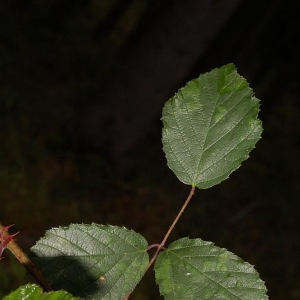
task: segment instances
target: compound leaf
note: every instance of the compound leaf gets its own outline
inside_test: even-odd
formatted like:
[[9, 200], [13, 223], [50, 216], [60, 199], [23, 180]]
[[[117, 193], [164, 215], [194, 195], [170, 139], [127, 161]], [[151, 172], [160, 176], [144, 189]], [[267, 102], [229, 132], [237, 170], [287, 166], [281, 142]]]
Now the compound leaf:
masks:
[[170, 168], [183, 183], [195, 186], [201, 189], [208, 188], [219, 183], [228, 177], [233, 171], [239, 167], [242, 161], [248, 158], [250, 152], [260, 138], [262, 130], [261, 122], [257, 118], [259, 107], [259, 100], [253, 96], [253, 92], [244, 78], [237, 73], [233, 64], [229, 64], [220, 68], [204, 74], [188, 83], [185, 87], [181, 88], [175, 96], [167, 101], [163, 109], [162, 120], [164, 125], [162, 135], [163, 148]]
[[7, 296], [4, 297], [3, 300], [79, 300], [79, 298], [75, 297], [72, 296], [72, 295], [65, 291], [59, 291], [44, 293], [40, 287], [34, 284], [28, 284], [18, 288], [16, 291], [14, 291]]
[[245, 262], [235, 255], [225, 249], [214, 246], [212, 242], [206, 242], [200, 239], [195, 239], [183, 238], [172, 243], [167, 250], [159, 254], [155, 264], [155, 269], [156, 281], [159, 286], [160, 292], [167, 300], [211, 299], [234, 300], [267, 300], [266, 287], [252, 266]]
[[31, 248], [31, 257], [33, 261], [49, 283], [55, 290], [59, 289], [63, 289], [81, 298], [88, 299], [124, 299], [135, 287], [145, 273], [149, 258], [147, 251], [147, 241], [140, 235], [128, 229], [114, 226], [93, 224], [89, 225], [81, 224], [72, 224], [68, 227], [53, 228], [47, 231], [45, 237], [39, 240], [35, 246]]

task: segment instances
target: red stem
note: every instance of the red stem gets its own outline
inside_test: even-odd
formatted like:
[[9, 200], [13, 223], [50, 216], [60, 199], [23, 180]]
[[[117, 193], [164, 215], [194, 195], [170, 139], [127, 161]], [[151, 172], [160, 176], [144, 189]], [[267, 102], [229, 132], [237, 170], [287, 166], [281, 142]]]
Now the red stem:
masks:
[[167, 240], [175, 226], [191, 199], [194, 194], [195, 190], [195, 186], [192, 186], [190, 193], [181, 209], [170, 227], [161, 243], [157, 245], [157, 249], [155, 253], [151, 259], [147, 267], [146, 271], [149, 269], [154, 262], [162, 248], [164, 248], [164, 246]]
[[[6, 246], [7, 250], [8, 248], [18, 260], [28, 271], [36, 280], [47, 293], [53, 289], [45, 279], [40, 271], [37, 269], [33, 263], [17, 244], [14, 240], [11, 240]], [[9, 235], [6, 229], [0, 224], [0, 230], [5, 238], [9, 237]]]

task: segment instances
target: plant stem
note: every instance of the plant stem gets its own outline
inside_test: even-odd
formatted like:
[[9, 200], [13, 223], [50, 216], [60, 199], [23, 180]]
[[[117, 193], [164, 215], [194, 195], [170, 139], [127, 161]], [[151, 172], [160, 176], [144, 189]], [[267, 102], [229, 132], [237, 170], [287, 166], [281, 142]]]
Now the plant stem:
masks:
[[[53, 290], [51, 286], [49, 284], [45, 279], [42, 274], [35, 266], [33, 263], [17, 244], [14, 240], [12, 240], [7, 244], [6, 248], [9, 249], [18, 260], [27, 270], [36, 280], [45, 291], [48, 292]], [[4, 237], [8, 237], [9, 235], [5, 228], [0, 224], [0, 231], [3, 233]]]
[[157, 247], [157, 249], [154, 255], [151, 259], [147, 267], [146, 271], [149, 269], [154, 262], [157, 257], [158, 254], [163, 247], [164, 249], [164, 246], [167, 240], [175, 226], [179, 219], [183, 213], [185, 209], [189, 203], [191, 199], [194, 194], [195, 190], [195, 186], [192, 186], [190, 193], [186, 200], [172, 224], [166, 234], [162, 241]]

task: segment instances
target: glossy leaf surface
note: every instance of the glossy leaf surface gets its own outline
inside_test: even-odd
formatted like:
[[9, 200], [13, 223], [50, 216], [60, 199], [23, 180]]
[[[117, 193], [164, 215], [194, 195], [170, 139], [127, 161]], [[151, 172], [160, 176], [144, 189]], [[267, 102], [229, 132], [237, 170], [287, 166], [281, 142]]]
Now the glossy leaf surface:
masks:
[[79, 298], [75, 297], [72, 296], [72, 295], [65, 291], [58, 291], [46, 293], [43, 293], [42, 289], [36, 285], [32, 284], [28, 284], [18, 288], [17, 290], [4, 297], [3, 300], [79, 300]]
[[242, 161], [248, 158], [250, 152], [260, 138], [262, 130], [261, 122], [257, 118], [259, 107], [259, 100], [253, 96], [253, 92], [244, 78], [237, 73], [233, 63], [204, 74], [188, 83], [185, 87], [181, 88], [175, 96], [166, 102], [162, 112], [163, 130], [162, 134], [163, 148], [167, 159], [168, 165], [183, 183], [195, 186], [201, 189], [208, 188], [219, 183], [225, 179], [236, 169], [240, 166]]
[[93, 224], [89, 225], [79, 224], [73, 224], [67, 227], [54, 228], [46, 232], [45, 237], [39, 240], [35, 246], [31, 248], [32, 252], [31, 258], [36, 265], [42, 272], [46, 279], [55, 290], [62, 289], [68, 291], [74, 295], [86, 299], [123, 299], [133, 290], [144, 274], [149, 260], [148, 253], [146, 252], [147, 242], [142, 236], [130, 230], [114, 226], [108, 226]]
[[258, 274], [251, 265], [243, 261], [238, 257], [225, 249], [214, 246], [212, 242], [206, 242], [200, 239], [193, 239], [183, 238], [172, 243], [165, 252], [160, 253], [155, 264], [156, 281], [159, 286], [161, 294], [168, 300], [198, 299], [207, 300], [215, 299], [230, 300], [267, 300], [266, 288], [262, 280], [260, 280]]

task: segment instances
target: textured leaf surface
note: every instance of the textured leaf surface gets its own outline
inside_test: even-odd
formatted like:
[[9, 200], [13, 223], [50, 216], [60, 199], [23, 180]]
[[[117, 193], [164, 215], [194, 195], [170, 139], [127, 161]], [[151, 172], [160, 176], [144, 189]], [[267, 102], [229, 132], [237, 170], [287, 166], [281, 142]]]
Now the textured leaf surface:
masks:
[[140, 235], [130, 230], [114, 226], [108, 226], [93, 224], [89, 225], [79, 224], [73, 224], [67, 227], [54, 228], [46, 232], [45, 237], [38, 241], [36, 245], [30, 249], [33, 251], [31, 256], [33, 261], [41, 271], [50, 284], [55, 290], [59, 289], [63, 289], [68, 291], [74, 295], [86, 299], [122, 299], [133, 290], [144, 274], [149, 261], [149, 257], [146, 251], [147, 246], [147, 241]]
[[198, 78], [191, 81], [184, 87], [180, 89], [174, 97], [167, 101], [163, 109], [162, 120], [164, 125], [162, 135], [163, 147], [169, 166], [180, 180], [184, 183], [202, 188], [208, 188], [217, 184], [228, 177], [232, 172], [240, 166], [241, 162], [247, 158], [250, 151], [254, 148], [255, 144], [260, 138], [262, 130], [261, 122], [257, 118], [259, 107], [259, 100], [253, 96], [253, 92], [244, 78], [237, 73], [233, 63], [202, 75]]
[[7, 296], [2, 299], [5, 300], [79, 300], [79, 298], [73, 296], [65, 291], [58, 291], [46, 293], [43, 293], [42, 289], [36, 285], [32, 284], [28, 284], [18, 288], [17, 290], [11, 293]]
[[214, 246], [213, 243], [203, 241], [200, 239], [191, 239], [186, 238], [173, 242], [166, 251], [160, 253], [155, 264], [155, 268], [156, 280], [159, 286], [161, 294], [168, 300], [196, 299], [209, 300], [213, 299], [232, 300], [267, 300], [266, 288], [262, 280], [260, 280], [258, 274], [251, 265], [242, 261], [239, 257], [224, 249]]

